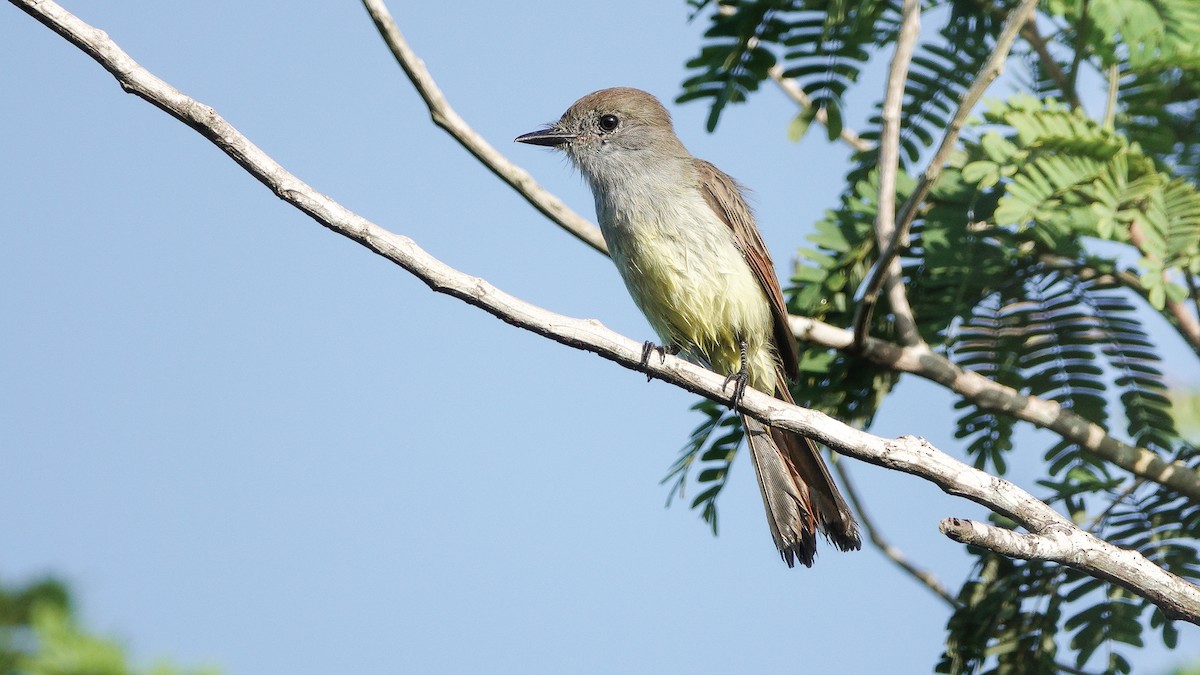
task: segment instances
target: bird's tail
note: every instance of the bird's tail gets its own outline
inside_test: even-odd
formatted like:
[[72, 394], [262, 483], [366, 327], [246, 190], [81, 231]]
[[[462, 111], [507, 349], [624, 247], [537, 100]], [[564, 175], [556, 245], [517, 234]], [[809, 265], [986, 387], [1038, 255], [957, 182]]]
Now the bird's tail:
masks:
[[[832, 478], [818, 448], [811, 439], [791, 432], [767, 427], [753, 418], [742, 416], [752, 460], [764, 502], [772, 535], [782, 558], [791, 568], [797, 559], [806, 566], [811, 566], [816, 553], [816, 533], [819, 529], [834, 546], [843, 551], [861, 549], [858, 526]], [[784, 388], [780, 395], [791, 401]]]

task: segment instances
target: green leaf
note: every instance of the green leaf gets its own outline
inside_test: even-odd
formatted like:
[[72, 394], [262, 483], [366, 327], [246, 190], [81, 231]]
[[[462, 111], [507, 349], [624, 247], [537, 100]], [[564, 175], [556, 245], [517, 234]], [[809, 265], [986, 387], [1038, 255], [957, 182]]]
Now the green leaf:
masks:
[[798, 142], [803, 138], [815, 117], [816, 108], [809, 106], [802, 109], [800, 113], [796, 115], [788, 126], [787, 133], [788, 139], [792, 142]]
[[1159, 282], [1148, 288], [1148, 301], [1152, 308], [1160, 311], [1164, 309], [1166, 302], [1166, 291], [1165, 287], [1161, 282], [1161, 277]]
[[990, 161], [976, 161], [970, 163], [963, 167], [962, 174], [963, 179], [970, 183], [978, 185], [982, 190], [991, 187], [997, 183], [1000, 177], [998, 165], [994, 162]]

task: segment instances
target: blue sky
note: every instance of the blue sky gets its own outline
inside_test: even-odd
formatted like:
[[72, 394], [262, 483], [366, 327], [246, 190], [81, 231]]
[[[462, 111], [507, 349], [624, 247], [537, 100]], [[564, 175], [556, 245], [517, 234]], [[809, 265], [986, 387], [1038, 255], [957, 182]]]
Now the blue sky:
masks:
[[[692, 395], [511, 327], [428, 288], [388, 262], [330, 233], [277, 199], [195, 132], [121, 89], [95, 62], [15, 8], [0, 7], [0, 79], [8, 105], [0, 106], [0, 192], [7, 214], [0, 232], [0, 438], [6, 476], [0, 494], [0, 580], [10, 584], [52, 571], [72, 583], [88, 626], [121, 638], [144, 664], [157, 657], [218, 665], [229, 673], [406, 672], [927, 672], [940, 652], [946, 608], [872, 550], [842, 555], [825, 546], [814, 569], [788, 570], [774, 553], [750, 467], [741, 456], [722, 502], [719, 538], [682, 504], [666, 510], [660, 480], [699, 418], [688, 411]], [[652, 336], [607, 260], [556, 229], [434, 126], [358, 3], [202, 2], [67, 1], [65, 7], [105, 31], [149, 70], [218, 111], [289, 170], [351, 209], [414, 240], [437, 258], [564, 315], [594, 318], [637, 340]], [[592, 197], [560, 156], [510, 140], [555, 118], [578, 96], [606, 86], [636, 86], [673, 99], [703, 31], [684, 2], [393, 3], [394, 17], [462, 117], [589, 219]], [[785, 279], [791, 253], [838, 194], [848, 151], [813, 134], [798, 145], [785, 140], [794, 106], [769, 86], [748, 105], [730, 109], [715, 135], [704, 133], [704, 105], [670, 106], [685, 144], [749, 186], [765, 238]], [[853, 462], [851, 468], [875, 518], [895, 543], [956, 588], [968, 558], [936, 528], [943, 516], [981, 517], [981, 509], [912, 478]], [[952, 399], [932, 384], [907, 380], [885, 406], [874, 432], [921, 435], [954, 453]], [[1136, 660], [1152, 672], [1198, 652], [1194, 634], [1185, 628], [1182, 650], [1147, 649]], [[861, 121], [883, 85], [871, 76], [851, 99], [851, 124]], [[1027, 452], [1040, 454], [1047, 436], [1029, 431]], [[1032, 473], [1017, 466], [1012, 477], [1027, 487]], [[1197, 384], [1200, 374], [1181, 371], [1180, 382]]]

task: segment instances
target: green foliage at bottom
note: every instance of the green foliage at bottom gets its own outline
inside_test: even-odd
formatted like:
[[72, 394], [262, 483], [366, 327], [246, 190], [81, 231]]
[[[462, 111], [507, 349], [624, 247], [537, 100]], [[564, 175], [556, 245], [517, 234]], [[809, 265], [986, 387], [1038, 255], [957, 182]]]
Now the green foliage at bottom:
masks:
[[48, 579], [17, 588], [0, 587], [0, 675], [216, 675], [219, 671], [210, 668], [182, 669], [161, 661], [147, 669], [133, 667], [128, 661], [124, 649], [116, 640], [87, 633], [75, 620], [69, 594], [64, 584], [56, 580]]

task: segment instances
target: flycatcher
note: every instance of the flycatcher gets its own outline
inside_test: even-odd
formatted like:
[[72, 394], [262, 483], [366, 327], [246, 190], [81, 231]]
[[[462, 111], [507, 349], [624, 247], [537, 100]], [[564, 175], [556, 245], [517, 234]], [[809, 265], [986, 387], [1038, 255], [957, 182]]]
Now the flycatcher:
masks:
[[[668, 110], [651, 94], [632, 88], [614, 88], [593, 92], [574, 103], [554, 126], [517, 137], [515, 141], [562, 149], [585, 178], [593, 192], [598, 219], [612, 259], [633, 298], [663, 342], [663, 348], [681, 353], [735, 380], [735, 403], [746, 384], [791, 403], [787, 380], [798, 372], [798, 353], [788, 325], [785, 302], [767, 250], [737, 183], [710, 163], [693, 157], [675, 134]], [[857, 525], [814, 443], [806, 437], [766, 426], [745, 415], [742, 420], [774, 541], [786, 564], [813, 564], [818, 529], [841, 551], [861, 548]]]

